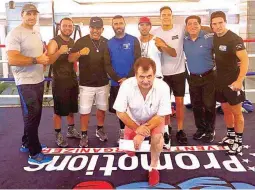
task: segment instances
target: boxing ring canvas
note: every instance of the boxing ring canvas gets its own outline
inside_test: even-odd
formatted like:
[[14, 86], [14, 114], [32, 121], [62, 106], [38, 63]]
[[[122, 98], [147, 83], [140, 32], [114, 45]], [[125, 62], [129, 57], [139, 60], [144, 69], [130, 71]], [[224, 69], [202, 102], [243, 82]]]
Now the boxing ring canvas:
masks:
[[[23, 130], [23, 126], [20, 108], [0, 108], [0, 150], [1, 154], [0, 159], [0, 188], [38, 189], [43, 188], [57, 189], [61, 188], [70, 189], [98, 189], [102, 188], [111, 189], [131, 189], [148, 188], [147, 177], [147, 170], [150, 159], [150, 154], [146, 152], [139, 152], [136, 157], [130, 158], [118, 149], [116, 142], [118, 135], [118, 122], [116, 116], [107, 112], [105, 126], [109, 139], [106, 143], [98, 140], [95, 135], [96, 123], [95, 110], [93, 109], [88, 131], [89, 137], [89, 148], [78, 148], [79, 140], [75, 139], [68, 139], [69, 145], [68, 149], [61, 149], [56, 146], [52, 120], [53, 112], [53, 108], [48, 107], [44, 107], [39, 132], [40, 141], [49, 147], [43, 151], [47, 154], [54, 156], [53, 163], [40, 166], [27, 164], [27, 153], [23, 153], [19, 152], [20, 143]], [[191, 111], [186, 109], [184, 126], [188, 136], [188, 146], [184, 147], [178, 146], [175, 139], [176, 129], [176, 123], [175, 118], [172, 119], [173, 127], [172, 140], [173, 138], [173, 147], [161, 154], [159, 170], [160, 169], [161, 183], [154, 188], [167, 189], [200, 189], [204, 188], [219, 189], [255, 189], [255, 148], [254, 137], [255, 113], [245, 114], [244, 150], [242, 155], [234, 156], [230, 156], [225, 154], [226, 147], [220, 147], [215, 144], [225, 135], [225, 128], [222, 115], [217, 114], [216, 125], [216, 140], [211, 144], [206, 144], [193, 140], [192, 136], [196, 129], [193, 122], [193, 116]], [[79, 117], [77, 113], [75, 120], [77, 129], [79, 129]], [[63, 118], [63, 132], [65, 133], [67, 129], [65, 120]]]

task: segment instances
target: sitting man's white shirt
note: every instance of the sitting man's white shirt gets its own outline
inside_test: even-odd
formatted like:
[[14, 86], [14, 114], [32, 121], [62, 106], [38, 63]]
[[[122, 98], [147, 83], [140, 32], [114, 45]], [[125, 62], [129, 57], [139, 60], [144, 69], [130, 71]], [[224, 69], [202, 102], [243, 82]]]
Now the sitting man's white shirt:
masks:
[[131, 77], [123, 82], [120, 88], [116, 99], [113, 107], [116, 111], [121, 112], [127, 112], [130, 118], [139, 125], [143, 124], [150, 120], [153, 116], [157, 115], [159, 116], [163, 116], [171, 114], [171, 110], [170, 91], [169, 86], [163, 81], [159, 79], [155, 78], [153, 82], [153, 86], [152, 87], [147, 95], [145, 101], [140, 91], [137, 81], [135, 77]]

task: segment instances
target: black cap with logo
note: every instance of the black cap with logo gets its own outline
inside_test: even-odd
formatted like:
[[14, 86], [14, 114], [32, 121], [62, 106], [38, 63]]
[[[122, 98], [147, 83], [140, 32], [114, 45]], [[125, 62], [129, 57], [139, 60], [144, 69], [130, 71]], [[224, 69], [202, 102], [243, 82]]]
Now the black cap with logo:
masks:
[[93, 17], [90, 19], [90, 23], [89, 26], [91, 27], [102, 28], [103, 26], [103, 20], [99, 17]]

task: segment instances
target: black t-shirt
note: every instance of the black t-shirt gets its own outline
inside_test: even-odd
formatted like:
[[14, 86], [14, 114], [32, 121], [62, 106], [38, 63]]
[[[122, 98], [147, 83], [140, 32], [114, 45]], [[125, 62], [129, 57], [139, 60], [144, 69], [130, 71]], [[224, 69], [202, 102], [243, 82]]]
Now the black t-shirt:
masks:
[[245, 48], [242, 38], [240, 37], [236, 34], [229, 30], [228, 30], [226, 34], [224, 36], [220, 37], [216, 35], [214, 35], [214, 39], [213, 41], [214, 45], [215, 59], [217, 71], [217, 75], [216, 86], [219, 87], [227, 86], [231, 84], [235, 81], [237, 80], [240, 70], [238, 63], [240, 61], [236, 55], [237, 50], [238, 51], [246, 49]]
[[[68, 52], [67, 54], [63, 54], [59, 56], [59, 57], [54, 63], [52, 66], [53, 70], [53, 76], [54, 80], [61, 79], [66, 79], [68, 80], [73, 79], [77, 79], [76, 73], [75, 73], [74, 69], [74, 65], [72, 62], [68, 62]], [[58, 46], [58, 48], [59, 50], [62, 45], [68, 45], [68, 48], [71, 49], [74, 45], [74, 40], [70, 38], [69, 41], [66, 41], [61, 38], [60, 35], [59, 35], [52, 39], [55, 40]]]
[[80, 56], [79, 61], [79, 73], [80, 85], [82, 86], [97, 87], [104, 86], [108, 84], [109, 84], [109, 80], [107, 74], [105, 70], [104, 59], [104, 52], [107, 47], [107, 39], [101, 36], [100, 40], [91, 40], [90, 35], [86, 35], [78, 40], [77, 41], [71, 51], [73, 53], [77, 52], [86, 47], [90, 49], [90, 51], [88, 55]]

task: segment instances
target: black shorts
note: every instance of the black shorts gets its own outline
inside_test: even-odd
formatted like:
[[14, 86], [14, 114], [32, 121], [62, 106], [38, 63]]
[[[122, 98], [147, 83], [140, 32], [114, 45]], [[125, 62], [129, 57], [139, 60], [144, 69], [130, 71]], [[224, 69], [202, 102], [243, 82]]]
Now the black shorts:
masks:
[[229, 103], [231, 105], [236, 105], [244, 101], [245, 99], [245, 93], [242, 91], [236, 92], [238, 91], [233, 91], [232, 89], [228, 87], [224, 87], [218, 88], [216, 86], [216, 101], [217, 101], [221, 103]]
[[169, 85], [171, 91], [173, 91], [174, 96], [177, 97], [184, 97], [185, 93], [185, 85], [187, 74], [188, 73], [184, 72], [179, 74], [174, 75], [164, 76], [163, 80]]
[[54, 80], [52, 86], [52, 91], [54, 103], [54, 113], [60, 116], [68, 116], [70, 112], [71, 113], [77, 113], [78, 111], [78, 100], [79, 88], [77, 80], [72, 79], [67, 81], [68, 80], [61, 80], [57, 79], [59, 80]]
[[111, 86], [110, 89], [109, 104], [109, 112], [114, 113], [116, 113], [116, 110], [114, 109], [113, 108], [114, 103], [117, 97], [118, 93], [120, 87], [118, 86]]

